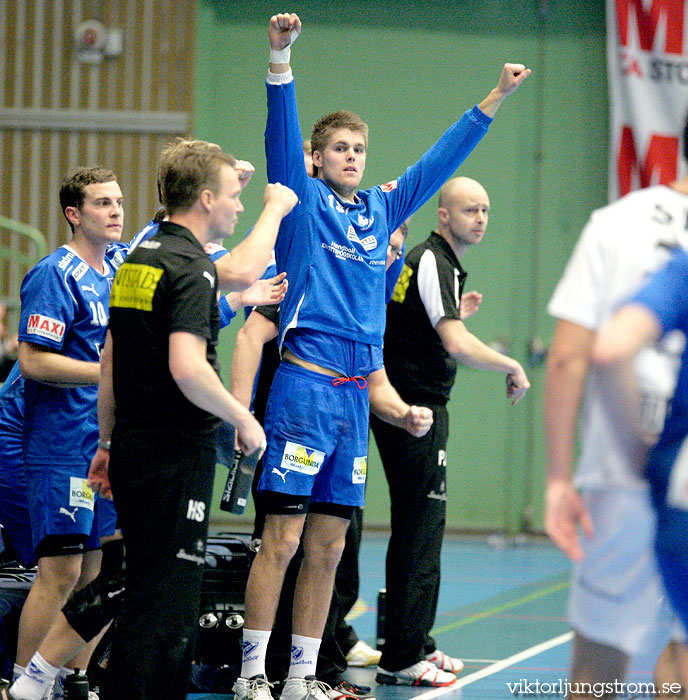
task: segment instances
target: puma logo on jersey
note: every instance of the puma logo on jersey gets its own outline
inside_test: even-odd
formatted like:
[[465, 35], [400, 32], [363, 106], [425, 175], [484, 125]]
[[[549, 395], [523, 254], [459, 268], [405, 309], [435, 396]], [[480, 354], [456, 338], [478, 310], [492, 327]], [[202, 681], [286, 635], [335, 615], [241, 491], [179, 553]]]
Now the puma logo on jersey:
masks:
[[277, 475], [281, 477], [283, 481], [284, 484], [286, 484], [286, 476], [287, 472], [286, 469], [284, 473], [283, 473], [278, 470], [279, 469], [273, 468], [272, 473]]
[[100, 296], [96, 290], [94, 285], [90, 285], [82, 285], [81, 287], [82, 291], [89, 291], [96, 295], [98, 297]]
[[61, 507], [59, 511], [59, 514], [63, 514], [71, 518], [74, 523], [76, 523], [76, 513], [78, 509], [76, 508], [75, 507], [73, 512], [68, 511], [65, 507]]
[[204, 270], [203, 275], [209, 282], [212, 289], [215, 285], [215, 281], [213, 275], [209, 272]]

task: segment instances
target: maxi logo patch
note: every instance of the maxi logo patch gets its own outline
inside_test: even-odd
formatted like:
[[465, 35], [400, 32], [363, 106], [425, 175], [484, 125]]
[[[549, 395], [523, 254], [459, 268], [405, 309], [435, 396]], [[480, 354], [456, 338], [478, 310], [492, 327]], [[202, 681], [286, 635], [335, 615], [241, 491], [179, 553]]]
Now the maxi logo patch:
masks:
[[57, 342], [61, 342], [65, 332], [65, 324], [59, 320], [40, 314], [32, 314], [29, 316], [26, 334], [33, 335]]
[[293, 442], [287, 441], [283, 454], [280, 468], [289, 470], [308, 475], [314, 475], [318, 473], [324, 461], [325, 453]]
[[88, 485], [86, 479], [75, 477], [70, 477], [70, 491], [69, 506], [83, 507], [93, 511], [94, 508], [94, 497], [92, 489]]
[[354, 458], [352, 477], [352, 483], [357, 484], [363, 484], [366, 482], [367, 472], [367, 456]]
[[163, 273], [163, 269], [147, 265], [125, 262], [118, 270], [113, 284], [110, 303], [111, 307], [136, 309], [151, 312], [153, 297]]

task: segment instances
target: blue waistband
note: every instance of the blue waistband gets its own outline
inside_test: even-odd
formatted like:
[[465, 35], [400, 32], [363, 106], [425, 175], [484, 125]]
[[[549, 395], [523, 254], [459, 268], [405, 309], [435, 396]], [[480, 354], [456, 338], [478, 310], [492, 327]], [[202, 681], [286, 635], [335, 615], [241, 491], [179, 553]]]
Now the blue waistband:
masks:
[[[363, 377], [359, 378], [359, 384], [346, 377], [336, 377], [328, 375], [302, 367], [284, 359], [279, 365], [278, 372], [283, 372], [302, 377], [305, 381], [315, 382], [326, 385], [330, 385], [334, 388], [340, 389], [359, 390], [366, 389], [367, 382]], [[361, 386], [360, 378], [363, 379], [363, 386]]]

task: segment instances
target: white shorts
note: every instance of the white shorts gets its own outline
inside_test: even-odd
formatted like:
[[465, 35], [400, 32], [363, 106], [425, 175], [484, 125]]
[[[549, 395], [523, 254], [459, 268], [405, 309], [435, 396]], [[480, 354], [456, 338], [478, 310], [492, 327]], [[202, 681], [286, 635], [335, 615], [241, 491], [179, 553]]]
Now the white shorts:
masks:
[[650, 501], [649, 490], [625, 490], [614, 486], [607, 489], [586, 489], [582, 494], [593, 522], [594, 533], [591, 539], [580, 534], [584, 555], [583, 559], [574, 569], [568, 614], [572, 627], [582, 636], [592, 641], [617, 648], [631, 657], [643, 648], [643, 642], [662, 620], [666, 621], [668, 607], [655, 561], [654, 550], [655, 516]]

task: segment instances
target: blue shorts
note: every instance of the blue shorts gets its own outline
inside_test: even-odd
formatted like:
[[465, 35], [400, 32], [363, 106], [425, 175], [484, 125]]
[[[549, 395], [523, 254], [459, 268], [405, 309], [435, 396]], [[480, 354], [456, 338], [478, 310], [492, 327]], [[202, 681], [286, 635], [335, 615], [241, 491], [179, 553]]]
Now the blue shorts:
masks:
[[83, 551], [99, 547], [99, 534], [94, 517], [95, 500], [93, 492], [86, 484], [87, 465], [82, 464], [62, 465], [44, 465], [26, 464], [27, 491], [33, 546], [35, 550], [46, 536], [82, 536], [84, 545]]
[[275, 374], [268, 401], [265, 422], [267, 449], [263, 457], [263, 470], [258, 489], [262, 491], [273, 491], [298, 496], [310, 496], [310, 501], [356, 506], [363, 506], [367, 464], [369, 404], [367, 388], [360, 388], [354, 380], [333, 386], [333, 377], [317, 373], [283, 361]]
[[118, 524], [117, 513], [113, 502], [104, 498], [97, 497], [95, 503], [95, 513], [96, 531], [99, 538], [113, 535], [117, 529]]
[[8, 431], [0, 429], [0, 521], [9, 540], [16, 552], [20, 563], [27, 568], [34, 566], [37, 560], [34, 551], [32, 540], [26, 490], [26, 485], [22, 455], [21, 435], [13, 435]]

